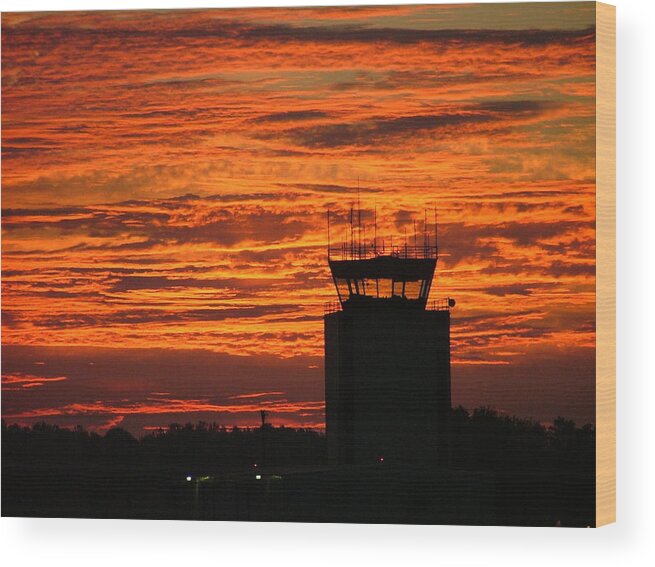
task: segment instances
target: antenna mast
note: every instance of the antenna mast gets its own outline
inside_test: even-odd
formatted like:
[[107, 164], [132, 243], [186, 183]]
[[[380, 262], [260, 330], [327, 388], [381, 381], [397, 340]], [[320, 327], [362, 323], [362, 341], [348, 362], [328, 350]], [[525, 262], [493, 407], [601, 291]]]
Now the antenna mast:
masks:
[[429, 236], [427, 220], [427, 210], [428, 209], [424, 208], [424, 225], [423, 229], [424, 237], [424, 258], [430, 257], [429, 254]]
[[354, 214], [353, 210], [353, 206], [351, 204], [350, 211], [350, 259], [354, 259], [354, 233], [353, 214]]
[[404, 257], [407, 258], [407, 228], [405, 225], [404, 230]]
[[434, 225], [435, 247], [435, 257], [438, 258], [438, 227], [437, 212], [437, 208], [435, 204], [434, 209]]
[[330, 211], [328, 207], [327, 212], [327, 250], [328, 260], [330, 257]]
[[414, 238], [414, 244], [415, 254], [417, 250], [417, 230], [416, 219], [413, 219]]
[[377, 207], [375, 203], [374, 206], [374, 241], [373, 250], [375, 255], [377, 256]]
[[360, 181], [358, 175], [357, 196], [357, 250], [358, 258], [361, 259], [361, 252], [362, 252], [361, 248], [362, 234], [361, 215], [360, 192]]

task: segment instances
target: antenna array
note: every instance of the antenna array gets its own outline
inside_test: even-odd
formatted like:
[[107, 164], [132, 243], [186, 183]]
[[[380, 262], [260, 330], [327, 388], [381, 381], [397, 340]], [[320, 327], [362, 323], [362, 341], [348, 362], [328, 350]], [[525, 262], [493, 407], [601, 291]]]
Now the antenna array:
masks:
[[[366, 237], [366, 224], [362, 221], [363, 213], [361, 206], [360, 187], [358, 178], [357, 195], [357, 200], [350, 205], [345, 236], [339, 246], [332, 246], [333, 220], [329, 208], [327, 214], [328, 259], [361, 260], [381, 256], [389, 256], [419, 259], [438, 258], [438, 226], [437, 209], [434, 205], [432, 228], [428, 222], [428, 211], [425, 207], [422, 227], [416, 219], [412, 219], [413, 227], [413, 245], [408, 244], [407, 227], [403, 226], [403, 246], [393, 245], [393, 235], [389, 235], [389, 243], [383, 238], [378, 238], [378, 227], [377, 204], [374, 205], [373, 214], [374, 229], [373, 234], [373, 239], [370, 243]], [[419, 233], [423, 234], [419, 242]]]

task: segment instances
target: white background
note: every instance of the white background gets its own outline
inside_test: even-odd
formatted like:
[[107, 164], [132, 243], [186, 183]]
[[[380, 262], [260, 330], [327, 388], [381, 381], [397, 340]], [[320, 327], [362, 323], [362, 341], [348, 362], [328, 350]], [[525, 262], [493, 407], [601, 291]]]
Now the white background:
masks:
[[[654, 517], [655, 447], [654, 423], [655, 389], [655, 336], [653, 332], [655, 283], [654, 268], [655, 185], [652, 170], [655, 160], [653, 107], [655, 99], [654, 1], [648, 0], [613, 0], [617, 7], [617, 151], [618, 157], [617, 202], [618, 461], [618, 523], [597, 530], [424, 526], [377, 526], [369, 525], [222, 523], [89, 520], [1, 519], [0, 524], [0, 552], [6, 566], [59, 565], [125, 566], [256, 565], [260, 567], [306, 565], [412, 566], [421, 564], [455, 566], [523, 565], [556, 567], [571, 565], [655, 565], [655, 524]], [[343, 2], [325, 0], [285, 1], [119, 0], [55, 1], [5, 0], [1, 10], [110, 9], [351, 4], [365, 3], [354, 0]], [[373, 0], [374, 4], [402, 3]]]

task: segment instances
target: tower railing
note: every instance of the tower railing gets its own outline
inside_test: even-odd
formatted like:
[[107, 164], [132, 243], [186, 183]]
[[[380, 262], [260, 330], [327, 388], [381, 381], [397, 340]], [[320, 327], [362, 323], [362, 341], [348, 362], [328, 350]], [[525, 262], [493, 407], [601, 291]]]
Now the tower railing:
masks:
[[384, 256], [388, 256], [405, 259], [434, 259], [438, 258], [438, 247], [434, 245], [411, 245], [407, 244], [387, 246], [383, 244], [374, 245], [361, 244], [363, 245], [353, 247], [345, 243], [337, 247], [332, 246], [328, 248], [328, 260], [364, 260]]
[[[425, 310], [430, 311], [451, 311], [454, 306], [454, 301], [450, 298], [435, 299], [427, 303]], [[333, 313], [338, 312], [343, 310], [341, 303], [338, 301], [324, 302], [324, 316]]]
[[330, 302], [326, 302], [324, 305], [324, 313], [325, 315], [337, 312], [342, 310], [341, 302], [337, 301], [332, 301]]
[[426, 306], [426, 310], [433, 311], [450, 311], [454, 306], [454, 302], [449, 298], [444, 298], [440, 299], [429, 301]]

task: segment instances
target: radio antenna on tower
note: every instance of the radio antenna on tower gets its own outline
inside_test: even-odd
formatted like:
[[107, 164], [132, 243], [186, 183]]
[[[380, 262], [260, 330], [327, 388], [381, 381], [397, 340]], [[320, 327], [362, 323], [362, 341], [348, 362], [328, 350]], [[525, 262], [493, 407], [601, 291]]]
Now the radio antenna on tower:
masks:
[[430, 245], [430, 241], [428, 229], [427, 218], [427, 210], [428, 209], [424, 208], [424, 225], [423, 229], [424, 237], [424, 256], [425, 258], [429, 257], [430, 249], [429, 251]]
[[350, 255], [351, 259], [354, 259], [354, 230], [353, 207], [351, 204], [350, 211]]
[[434, 210], [434, 227], [435, 249], [435, 257], [438, 258], [438, 228], [437, 209], [436, 205], [435, 203]]
[[327, 247], [328, 259], [330, 256], [330, 211], [328, 207], [327, 212]]
[[361, 254], [362, 232], [361, 215], [360, 192], [360, 179], [358, 175], [357, 194], [357, 250], [358, 258], [361, 259]]
[[374, 254], [377, 255], [377, 207], [375, 203], [374, 204], [374, 242], [373, 246]]

